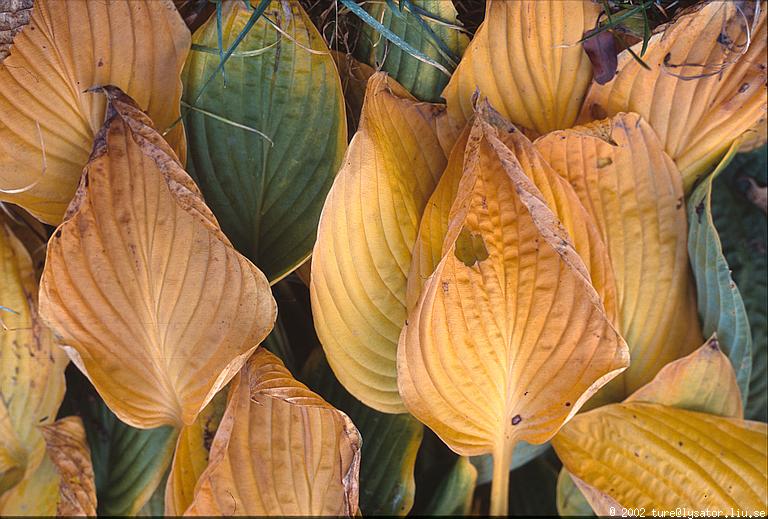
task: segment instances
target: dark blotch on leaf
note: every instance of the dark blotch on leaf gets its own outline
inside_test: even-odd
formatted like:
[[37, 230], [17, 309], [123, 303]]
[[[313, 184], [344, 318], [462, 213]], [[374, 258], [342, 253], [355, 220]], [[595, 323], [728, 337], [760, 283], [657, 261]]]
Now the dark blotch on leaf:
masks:
[[513, 417], [511, 421], [512, 425], [517, 425], [522, 421], [522, 417], [518, 414]]

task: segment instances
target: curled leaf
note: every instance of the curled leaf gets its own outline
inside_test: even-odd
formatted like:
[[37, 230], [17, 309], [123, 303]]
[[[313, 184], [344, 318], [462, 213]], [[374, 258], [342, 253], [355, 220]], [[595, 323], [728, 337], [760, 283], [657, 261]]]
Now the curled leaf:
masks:
[[506, 118], [538, 135], [573, 126], [592, 77], [591, 65], [580, 41], [585, 31], [594, 27], [601, 9], [597, 3], [586, 0], [543, 2], [538, 0], [500, 1], [488, 0], [485, 20], [476, 33], [443, 94], [451, 117], [465, 122], [473, 115], [472, 97], [477, 89]]
[[[398, 384], [407, 408], [441, 437], [451, 449], [462, 455], [493, 453], [495, 466], [491, 513], [506, 513], [507, 478], [514, 445], [522, 439], [534, 443], [546, 442], [598, 389], [628, 365], [627, 347], [608, 317], [583, 261], [574, 248], [573, 240], [545, 202], [542, 189], [552, 185], [539, 178], [541, 189], [526, 174], [517, 157], [532, 160], [521, 153], [516, 156], [498, 137], [507, 128], [490, 124], [499, 118], [487, 106], [480, 109], [469, 137], [463, 174], [451, 213], [441, 261], [425, 284], [420, 299], [410, 313], [398, 347]], [[489, 257], [470, 266], [455, 256], [456, 240], [463, 228], [481, 237]]]
[[[692, 11], [686, 11], [677, 19], [651, 37], [643, 60], [650, 69], [645, 68], [626, 50], [620, 54], [616, 77], [605, 85], [593, 84], [585, 100], [580, 121], [600, 119], [622, 112], [636, 112], [646, 120], [655, 131], [669, 156], [675, 161], [682, 175], [685, 189], [689, 193], [697, 179], [706, 174], [725, 152], [733, 141], [766, 117], [766, 10], [763, 6], [759, 20], [752, 20], [745, 14], [746, 4], [754, 6], [756, 2], [717, 1], [699, 3]], [[641, 49], [641, 41], [631, 48], [638, 54]]]
[[[258, 15], [246, 1], [235, 0], [221, 3], [221, 34], [214, 15], [194, 35], [194, 46], [183, 72], [186, 129], [189, 140], [189, 170], [233, 245], [258, 266], [272, 283], [281, 279], [307, 259], [314, 243], [317, 224], [324, 200], [340, 165], [347, 142], [344, 102], [339, 75], [329, 50], [298, 0], [273, 0], [254, 24], [251, 17]], [[241, 41], [220, 71], [219, 36], [224, 49], [230, 49], [242, 35]]]
[[265, 276], [231, 247], [193, 182], [177, 161], [174, 154], [131, 99], [114, 87], [104, 89], [110, 100], [107, 121], [98, 135], [93, 154], [64, 221], [51, 238], [41, 284], [41, 313], [61, 338], [74, 362], [86, 374], [112, 411], [130, 426], [145, 428], [192, 423], [213, 395], [230, 380], [274, 324], [276, 308]]
[[730, 514], [732, 509], [761, 510], [766, 508], [768, 483], [768, 432], [766, 424], [722, 417], [655, 404], [634, 402], [608, 405], [576, 416], [558, 434], [552, 442], [558, 455], [569, 472], [622, 507], [667, 510], [685, 507], [690, 510], [710, 510]]
[[180, 516], [192, 503], [196, 484], [208, 465], [209, 453], [213, 440], [226, 406], [226, 391], [222, 390], [218, 393], [214, 397], [198, 416], [194, 423], [183, 427], [180, 432], [177, 440], [171, 468], [165, 490], [165, 503], [164, 508], [166, 516]]
[[45, 440], [47, 452], [51, 459], [59, 475], [59, 496], [56, 513], [57, 516], [96, 516], [96, 491], [93, 468], [91, 462], [91, 458], [84, 427], [80, 418], [72, 416], [57, 421], [52, 424], [40, 427]]
[[334, 373], [347, 390], [367, 405], [382, 412], [405, 413], [397, 388], [396, 375], [396, 353], [398, 337], [405, 318], [406, 277], [411, 264], [411, 252], [422, 212], [446, 164], [446, 159], [440, 140], [438, 121], [445, 113], [439, 106], [415, 101], [403, 88], [383, 74], [375, 74], [369, 81], [360, 127], [350, 144], [343, 166], [335, 180], [324, 207], [312, 260], [311, 287], [313, 318], [318, 335]]
[[317, 515], [354, 516], [358, 511], [358, 477], [361, 439], [357, 430], [347, 416], [335, 409], [292, 377], [275, 356], [263, 349], [258, 349], [232, 384], [226, 408], [211, 448], [209, 464], [196, 486], [194, 499], [186, 515]]
[[536, 147], [552, 168], [571, 183], [583, 205], [594, 220], [607, 247], [616, 282], [619, 328], [629, 347], [632, 360], [629, 368], [606, 387], [596, 399], [602, 401], [620, 401], [651, 379], [666, 364], [691, 352], [703, 343], [696, 311], [694, 286], [687, 254], [687, 230], [683, 188], [679, 173], [650, 126], [636, 114], [620, 114], [608, 120], [549, 134], [536, 141]]
[[[94, 137], [104, 121], [105, 99], [86, 92], [90, 87], [111, 84], [124, 89], [154, 120], [162, 132], [178, 121], [182, 86], [179, 75], [190, 45], [189, 31], [170, 0], [122, 0], [107, 2], [60, 2], [53, 0], [35, 0], [29, 23], [13, 40], [9, 56], [0, 63], [0, 199], [19, 204], [45, 223], [59, 224], [74, 193], [83, 168], [88, 161]], [[176, 124], [166, 137], [183, 161], [185, 152], [183, 126]]]
[[0, 217], [0, 302], [4, 309], [0, 314], [0, 407], [0, 494], [10, 489], [24, 477], [30, 477], [40, 463], [44, 453], [44, 442], [37, 426], [50, 424], [54, 421], [65, 391], [64, 371], [67, 362], [66, 355], [54, 342], [51, 332], [42, 322], [37, 312], [38, 289], [35, 272], [29, 252], [11, 230], [5, 218]]

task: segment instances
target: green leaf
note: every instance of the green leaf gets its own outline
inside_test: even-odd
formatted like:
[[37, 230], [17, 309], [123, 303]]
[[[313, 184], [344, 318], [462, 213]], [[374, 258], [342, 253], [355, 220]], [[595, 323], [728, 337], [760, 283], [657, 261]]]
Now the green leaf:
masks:
[[[448, 70], [453, 70], [468, 44], [468, 39], [461, 29], [453, 3], [440, 0], [413, 0], [405, 3], [402, 13], [395, 12], [385, 2], [366, 2], [365, 11], [385, 29], [412, 47], [417, 53], [438, 63]], [[354, 54], [357, 59], [388, 73], [416, 97], [422, 101], [438, 102], [442, 91], [449, 79], [441, 70], [408, 52], [399, 46], [391, 43], [375, 28], [367, 23], [362, 25], [358, 42]]]
[[556, 489], [558, 473], [554, 466], [548, 461], [546, 456], [543, 456], [513, 471], [510, 475], [509, 504], [509, 514], [513, 516], [553, 516], [558, 513], [555, 505]]
[[[225, 67], [226, 79], [218, 72], [220, 65], [219, 47], [216, 17], [212, 18], [195, 33], [194, 45], [183, 71], [185, 124], [188, 141], [188, 170], [197, 182], [225, 232], [237, 249], [247, 256], [274, 282], [290, 272], [308, 257], [315, 240], [317, 224], [324, 200], [343, 157], [346, 144], [346, 120], [340, 80], [329, 50], [297, 0], [285, 2], [274, 0], [254, 24], [255, 14], [241, 2], [227, 2], [222, 9], [222, 47], [229, 49]], [[232, 43], [242, 38], [235, 52]]]
[[595, 515], [591, 507], [582, 493], [576, 485], [566, 469], [562, 467], [557, 480], [557, 488], [556, 505], [559, 516], [593, 516]]
[[425, 515], [434, 515], [438, 516], [449, 515], [469, 515], [477, 478], [477, 471], [467, 457], [459, 457], [450, 471], [441, 481], [425, 511]]
[[112, 413], [87, 380], [79, 371], [71, 366], [67, 371], [67, 396], [59, 414], [77, 414], [82, 418], [90, 450], [96, 485], [98, 515], [136, 515], [147, 503], [163, 481], [172, 459], [178, 431], [168, 426], [152, 429], [136, 429], [122, 422]]
[[749, 386], [752, 363], [752, 337], [745, 307], [739, 290], [731, 275], [729, 264], [724, 256], [719, 235], [713, 219], [711, 206], [712, 202], [713, 182], [729, 163], [738, 149], [739, 142], [736, 141], [714, 172], [697, 186], [688, 200], [689, 239], [688, 244], [688, 252], [697, 287], [697, 305], [702, 324], [703, 336], [708, 337], [715, 333], [723, 350], [731, 360], [742, 395], [747, 395]]
[[715, 180], [712, 195], [712, 212], [726, 258], [739, 291], [742, 297], [750, 325], [752, 338], [752, 371], [745, 415], [747, 419], [768, 421], [768, 269], [766, 252], [768, 240], [768, 225], [765, 214], [744, 197], [744, 193], [750, 185], [749, 178], [753, 179], [762, 187], [768, 182], [768, 149], [764, 147], [753, 152], [736, 156], [728, 168]]
[[415, 488], [414, 477], [414, 466], [418, 449], [422, 440], [423, 426], [408, 414], [395, 415], [378, 412], [366, 406], [349, 394], [335, 378], [321, 349], [317, 348], [304, 365], [302, 380], [331, 404], [347, 414], [358, 429], [363, 439], [360, 473], [360, 507], [363, 515], [407, 515], [413, 504]]

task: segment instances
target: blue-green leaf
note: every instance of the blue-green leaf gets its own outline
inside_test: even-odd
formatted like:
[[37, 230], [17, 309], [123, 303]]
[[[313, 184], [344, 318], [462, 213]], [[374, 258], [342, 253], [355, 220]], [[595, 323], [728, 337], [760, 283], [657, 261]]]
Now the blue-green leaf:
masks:
[[768, 255], [768, 224], [765, 214], [744, 196], [754, 181], [758, 186], [766, 186], [768, 179], [768, 149], [763, 147], [751, 153], [737, 155], [729, 166], [714, 182], [712, 196], [712, 215], [722, 243], [722, 248], [743, 301], [750, 324], [752, 340], [752, 371], [748, 396], [745, 395], [746, 405], [745, 417], [754, 420], [768, 421]]
[[752, 337], [745, 307], [739, 289], [732, 277], [729, 265], [723, 253], [720, 237], [712, 216], [712, 194], [714, 181], [730, 162], [738, 149], [738, 140], [732, 147], [712, 174], [705, 179], [695, 188], [688, 201], [689, 238], [688, 247], [689, 256], [697, 287], [697, 305], [702, 324], [703, 336], [708, 337], [715, 333], [723, 350], [731, 360], [742, 395], [748, 394], [752, 363]]
[[[365, 63], [388, 73], [416, 97], [421, 100], [435, 102], [440, 100], [440, 94], [450, 77], [428, 62], [427, 57], [450, 71], [455, 68], [469, 41], [461, 29], [453, 3], [442, 0], [406, 0], [403, 4], [404, 9], [400, 10], [382, 2], [369, 2], [365, 4], [365, 13], [380, 25], [375, 27], [368, 21], [362, 25], [358, 42], [354, 52], [356, 58]], [[410, 46], [403, 48], [399, 41]]]
[[[197, 182], [224, 231], [236, 248], [254, 262], [273, 283], [304, 262], [311, 252], [322, 205], [342, 160], [347, 140], [343, 95], [337, 70], [327, 46], [297, 0], [273, 0], [260, 17], [261, 0], [253, 11], [241, 2], [224, 2], [221, 15], [221, 47], [228, 50], [220, 57], [217, 17], [213, 17], [195, 33], [194, 44], [183, 73], [184, 91], [183, 103], [188, 141], [188, 170]], [[226, 69], [226, 84], [219, 70]]]

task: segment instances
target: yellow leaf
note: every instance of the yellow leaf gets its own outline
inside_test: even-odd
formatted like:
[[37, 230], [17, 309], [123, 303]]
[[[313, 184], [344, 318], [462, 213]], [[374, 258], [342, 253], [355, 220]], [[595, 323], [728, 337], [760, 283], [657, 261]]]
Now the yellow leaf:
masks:
[[[759, 22], [750, 26], [745, 12], [757, 2], [744, 4], [728, 1], [701, 2], [693, 12], [687, 12], [652, 36], [643, 60], [651, 69], [646, 71], [626, 50], [620, 54], [617, 73], [614, 79], [604, 85], [593, 84], [585, 100], [580, 121], [600, 119], [625, 111], [637, 112], [651, 125], [682, 174], [685, 189], [688, 193], [696, 180], [707, 173], [736, 139], [766, 117], [766, 11], [764, 2]], [[632, 48], [638, 54], [641, 49], [641, 41]], [[751, 44], [746, 48], [748, 34]]]
[[667, 155], [651, 127], [636, 114], [619, 114], [611, 119], [585, 126], [549, 134], [536, 141], [536, 147], [555, 170], [572, 184], [579, 198], [596, 223], [607, 247], [615, 276], [619, 310], [619, 328], [630, 349], [632, 361], [629, 368], [607, 386], [590, 404], [620, 401], [651, 379], [666, 364], [691, 352], [703, 343], [697, 312], [693, 281], [688, 260], [686, 210], [682, 185], [677, 168]]
[[209, 464], [196, 486], [194, 500], [186, 515], [321, 515], [354, 516], [358, 511], [358, 478], [361, 440], [358, 431], [346, 415], [335, 409], [292, 377], [277, 357], [261, 348], [251, 358], [233, 383], [225, 412], [211, 448]]
[[538, 0], [500, 1], [488, 0], [485, 19], [472, 40], [443, 94], [446, 100], [450, 117], [462, 121], [470, 119], [473, 112], [472, 97], [477, 89], [505, 118], [537, 135], [558, 129], [569, 128], [574, 124], [592, 78], [591, 64], [579, 41], [585, 32], [594, 27], [601, 9], [598, 3], [587, 0], [565, 0], [546, 2]]
[[[490, 120], [497, 128], [498, 139], [513, 152], [524, 174], [540, 189], [543, 200], [561, 222], [567, 234], [572, 237], [574, 247], [586, 266], [595, 289], [602, 300], [606, 315], [614, 322], [616, 317], [616, 290], [607, 249], [590, 214], [583, 207], [573, 188], [551, 168], [531, 142], [512, 125], [493, 112], [488, 110]], [[470, 127], [466, 127], [450, 154], [448, 164], [425, 208], [414, 249], [412, 263], [408, 278], [407, 295], [408, 310], [412, 309], [417, 300], [424, 282], [432, 273], [436, 265], [445, 253], [444, 242], [449, 223], [449, 215], [462, 175]], [[462, 247], [461, 239], [456, 245]]]
[[744, 418], [742, 401], [732, 364], [720, 348], [717, 339], [713, 336], [697, 350], [685, 357], [671, 363], [662, 368], [653, 380], [630, 395], [624, 402], [651, 402], [696, 411], [704, 412], [732, 418]]
[[53, 423], [65, 391], [64, 372], [67, 363], [66, 354], [54, 343], [50, 330], [43, 325], [37, 313], [37, 285], [34, 268], [28, 251], [11, 231], [4, 218], [0, 218], [0, 305], [4, 307], [0, 311], [0, 494], [12, 487], [26, 474], [31, 474], [37, 467], [44, 455], [44, 442], [36, 426]]
[[746, 511], [765, 510], [768, 505], [768, 432], [766, 424], [722, 417], [655, 404], [633, 402], [605, 406], [577, 416], [562, 429], [552, 443], [565, 468], [577, 478], [626, 508], [645, 508], [647, 514], [650, 510], [673, 510], [684, 507], [690, 510], [708, 510], [731, 514], [732, 509]]
[[96, 139], [95, 148], [65, 220], [55, 232], [48, 245], [48, 257], [41, 283], [41, 313], [67, 346], [71, 358], [88, 377], [117, 417], [136, 428], [191, 424], [208, 401], [232, 378], [274, 324], [276, 309], [266, 278], [257, 268], [232, 248], [194, 184], [148, 119], [125, 94], [113, 87], [104, 89], [110, 99], [106, 123]]
[[59, 488], [60, 478], [56, 468], [48, 455], [43, 453], [42, 459], [35, 470], [24, 478], [21, 482], [10, 490], [0, 495], [0, 517], [22, 516], [51, 517], [56, 515], [57, 507], [59, 500]]
[[214, 436], [220, 422], [226, 406], [226, 390], [218, 392], [198, 416], [194, 423], [182, 428], [178, 437], [174, 456], [165, 491], [165, 516], [181, 516], [192, 502], [196, 483], [208, 465], [209, 453]]
[[50, 457], [59, 475], [59, 496], [56, 513], [57, 516], [71, 516], [78, 515], [96, 516], [96, 491], [92, 464], [84, 427], [79, 417], [71, 416], [57, 421], [50, 425], [40, 427], [46, 443], [47, 453]]
[[343, 166], [335, 180], [323, 209], [312, 259], [311, 284], [312, 308], [316, 330], [335, 375], [350, 393], [370, 407], [383, 412], [398, 413], [406, 412], [397, 390], [396, 373], [396, 353], [398, 337], [405, 318], [406, 277], [411, 264], [411, 253], [424, 207], [446, 164], [446, 158], [438, 134], [437, 121], [445, 112], [437, 105], [416, 102], [404, 89], [384, 74], [378, 73], [369, 80], [360, 126], [348, 149]]
[[[82, 170], [88, 161], [94, 136], [104, 120], [105, 100], [84, 91], [95, 86], [113, 84], [123, 88], [154, 119], [161, 130], [165, 130], [179, 118], [181, 88], [180, 73], [190, 46], [190, 33], [170, 0], [121, 0], [106, 2], [61, 2], [53, 0], [35, 0], [29, 24], [15, 37], [10, 55], [0, 65], [0, 200], [10, 201], [22, 206], [46, 223], [58, 225], [74, 193]], [[183, 161], [185, 154], [183, 126], [179, 123], [166, 137]]]
[[[541, 187], [550, 188], [543, 169], [531, 168], [542, 176], [538, 184], [531, 181], [516, 156], [499, 138], [507, 129], [495, 127], [488, 121], [499, 118], [485, 105], [478, 113], [469, 137], [462, 178], [450, 216], [443, 257], [425, 287], [402, 332], [398, 352], [398, 383], [407, 409], [438, 434], [449, 447], [463, 456], [493, 453], [495, 466], [491, 513], [506, 513], [508, 469], [514, 445], [521, 440], [539, 444], [548, 440], [598, 389], [628, 365], [628, 347], [613, 326], [590, 279], [590, 273], [575, 249], [571, 237], [546, 203]], [[464, 229], [488, 250], [488, 258], [472, 263], [456, 256], [456, 240]], [[527, 161], [533, 158], [518, 152]]]

